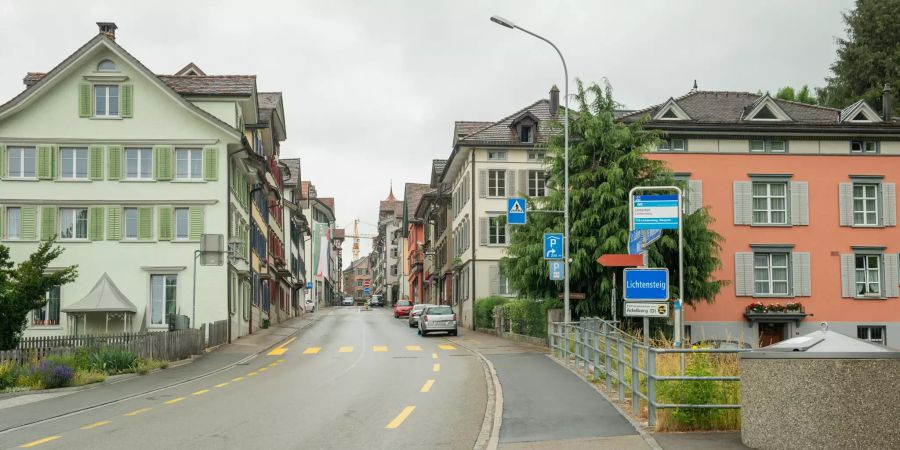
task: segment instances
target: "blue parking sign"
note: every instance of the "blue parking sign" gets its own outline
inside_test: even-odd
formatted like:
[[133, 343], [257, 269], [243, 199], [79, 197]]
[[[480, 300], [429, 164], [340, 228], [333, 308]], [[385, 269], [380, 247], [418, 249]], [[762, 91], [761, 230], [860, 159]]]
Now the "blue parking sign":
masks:
[[563, 280], [565, 276], [564, 262], [559, 260], [552, 260], [548, 261], [549, 279], [555, 281]]
[[551, 260], [564, 258], [564, 238], [563, 233], [544, 233], [543, 238], [544, 236], [543, 243], [544, 243], [543, 250], [544, 259]]

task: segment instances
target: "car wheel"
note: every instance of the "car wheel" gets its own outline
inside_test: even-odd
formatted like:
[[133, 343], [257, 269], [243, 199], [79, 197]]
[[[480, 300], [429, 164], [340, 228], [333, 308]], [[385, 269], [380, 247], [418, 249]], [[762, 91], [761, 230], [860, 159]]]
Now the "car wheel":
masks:
[[427, 332], [421, 329], [420, 328], [419, 333], [422, 337], [426, 337], [427, 336]]
[[421, 329], [418, 329], [417, 331], [417, 335], [418, 333], [421, 337], [422, 333]]
[[458, 330], [454, 330], [448, 333], [450, 334], [448, 335], [453, 336], [457, 336], [458, 334]]

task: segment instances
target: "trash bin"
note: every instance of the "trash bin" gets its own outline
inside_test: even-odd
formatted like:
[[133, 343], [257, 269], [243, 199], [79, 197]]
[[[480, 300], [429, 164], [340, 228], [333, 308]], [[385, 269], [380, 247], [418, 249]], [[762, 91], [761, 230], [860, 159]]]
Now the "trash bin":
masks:
[[758, 350], [742, 353], [740, 357], [742, 440], [745, 445], [758, 449], [801, 449], [900, 448], [900, 351], [833, 332], [823, 322], [822, 329], [804, 336], [792, 338]]

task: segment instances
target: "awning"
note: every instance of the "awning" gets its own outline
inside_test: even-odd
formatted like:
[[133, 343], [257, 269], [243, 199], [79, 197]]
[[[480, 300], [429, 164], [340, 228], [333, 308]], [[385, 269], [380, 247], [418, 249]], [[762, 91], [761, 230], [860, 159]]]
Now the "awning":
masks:
[[137, 309], [117, 287], [106, 272], [104, 273], [89, 293], [82, 299], [71, 305], [61, 308], [61, 312], [72, 313], [101, 312], [123, 312], [136, 313]]

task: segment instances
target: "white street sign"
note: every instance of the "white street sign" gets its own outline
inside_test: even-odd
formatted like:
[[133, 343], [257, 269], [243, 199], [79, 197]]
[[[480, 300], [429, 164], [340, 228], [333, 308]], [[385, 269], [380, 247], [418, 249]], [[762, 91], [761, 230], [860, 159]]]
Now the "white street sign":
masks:
[[626, 302], [624, 305], [624, 315], [628, 317], [668, 317], [669, 313], [669, 307], [668, 303], [650, 303], [642, 302], [638, 303]]

